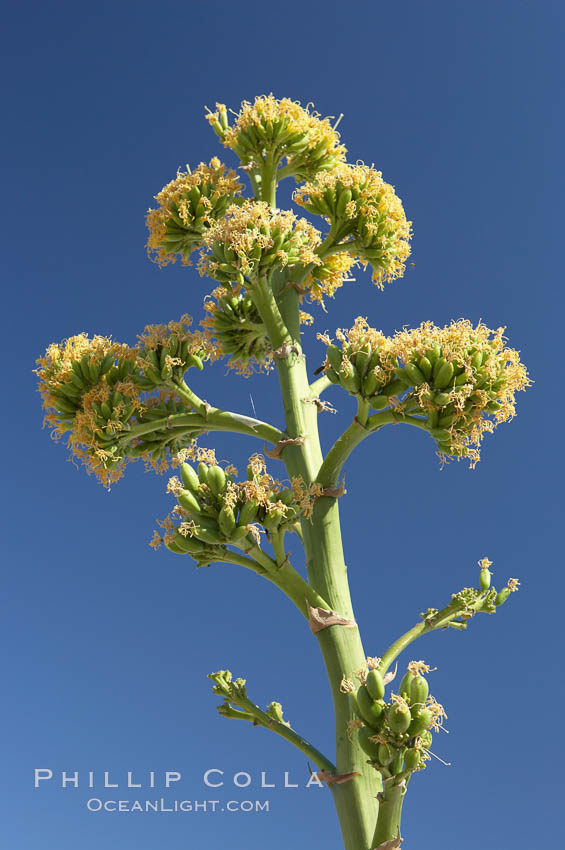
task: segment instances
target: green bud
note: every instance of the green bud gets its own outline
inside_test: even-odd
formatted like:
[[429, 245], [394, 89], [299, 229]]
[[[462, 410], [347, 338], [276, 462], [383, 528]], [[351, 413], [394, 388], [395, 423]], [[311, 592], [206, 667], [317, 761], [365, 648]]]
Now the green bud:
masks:
[[433, 722], [433, 714], [428, 708], [423, 708], [416, 712], [415, 712], [412, 720], [407, 729], [407, 733], [411, 738], [421, 736], [425, 731], [429, 729]]
[[420, 763], [420, 753], [418, 749], [410, 748], [405, 751], [404, 757], [404, 765], [406, 770], [413, 771], [417, 769]]
[[358, 730], [358, 738], [359, 744], [362, 749], [369, 757], [373, 761], [379, 761], [379, 755], [380, 745], [368, 739], [374, 734], [374, 731], [365, 726]]
[[403, 767], [404, 755], [404, 748], [395, 751], [392, 761], [389, 768], [392, 774], [396, 775], [402, 772]]
[[454, 375], [454, 367], [452, 362], [447, 362], [440, 368], [434, 378], [434, 384], [437, 388], [441, 389], [449, 385]]
[[185, 488], [195, 493], [198, 491], [200, 485], [200, 481], [192, 466], [187, 463], [183, 463], [180, 468], [181, 478]]
[[219, 496], [225, 490], [226, 479], [224, 471], [220, 466], [215, 465], [209, 468], [207, 474], [207, 482], [210, 489], [215, 496]]
[[433, 403], [441, 407], [447, 405], [451, 400], [449, 394], [444, 392], [435, 392], [433, 398]]
[[419, 368], [422, 373], [427, 380], [431, 377], [432, 369], [432, 365], [429, 359], [425, 355], [419, 359]]
[[412, 681], [410, 685], [410, 697], [412, 705], [423, 705], [428, 697], [429, 687], [427, 680], [422, 675], [412, 676]]
[[183, 509], [191, 513], [201, 514], [202, 506], [193, 493], [188, 490], [180, 490], [177, 496], [177, 500]]
[[333, 345], [329, 345], [326, 352], [328, 361], [333, 368], [337, 373], [341, 369], [342, 363], [342, 352], [337, 346]]
[[479, 581], [481, 590], [485, 591], [489, 589], [491, 584], [491, 578], [492, 574], [488, 567], [484, 567], [486, 568], [481, 568]]
[[390, 764], [393, 758], [395, 753], [393, 748], [389, 744], [385, 743], [380, 743], [378, 749], [378, 760], [381, 765], [386, 766]]
[[381, 410], [387, 407], [390, 403], [389, 399], [386, 396], [376, 395], [369, 399], [370, 407], [376, 410]]
[[424, 383], [426, 379], [424, 374], [422, 372], [418, 367], [411, 363], [407, 363], [405, 367], [405, 371], [412, 384], [415, 386], [419, 386], [420, 384]]
[[400, 703], [395, 703], [388, 709], [387, 718], [388, 724], [391, 730], [397, 735], [403, 735], [409, 728], [412, 719], [410, 711], [407, 705]]
[[419, 737], [420, 742], [423, 748], [428, 749], [431, 747], [433, 738], [431, 731], [426, 730], [420, 734]]
[[365, 684], [370, 696], [376, 701], [380, 700], [384, 697], [385, 687], [382, 674], [377, 669], [371, 669], [367, 675], [366, 682]]
[[356, 694], [356, 700], [362, 718], [367, 724], [376, 728], [383, 713], [383, 707], [380, 703], [373, 701], [366, 687], [361, 685]]
[[410, 692], [411, 682], [413, 678], [412, 674], [408, 671], [403, 677], [400, 683], [398, 692], [401, 696], [408, 697], [410, 696]]

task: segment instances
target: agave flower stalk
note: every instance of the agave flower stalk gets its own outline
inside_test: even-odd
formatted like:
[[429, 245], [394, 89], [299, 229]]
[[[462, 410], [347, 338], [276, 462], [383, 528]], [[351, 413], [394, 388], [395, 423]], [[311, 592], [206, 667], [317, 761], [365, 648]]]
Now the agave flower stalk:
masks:
[[[398, 656], [416, 639], [436, 629], [464, 629], [477, 613], [494, 613], [519, 586], [515, 578], [499, 591], [491, 586], [490, 560], [481, 558], [478, 587], [462, 588], [442, 609], [426, 608], [418, 623], [381, 650], [381, 656], [367, 656], [353, 613], [341, 536], [338, 500], [345, 495], [343, 468], [355, 448], [387, 426], [403, 424], [425, 431], [435, 444], [440, 462], [455, 459], [478, 463], [482, 438], [515, 415], [515, 394], [528, 386], [530, 380], [517, 352], [507, 346], [504, 331], [460, 320], [441, 328], [427, 322], [389, 337], [359, 317], [351, 328], [317, 336], [326, 349], [321, 377], [311, 376], [301, 343], [302, 329], [314, 321], [301, 305], [334, 296], [355, 265], [370, 266], [377, 287], [403, 276], [413, 229], [392, 186], [374, 168], [346, 163], [346, 150], [330, 121], [288, 99], [278, 100], [269, 94], [244, 103], [231, 126], [223, 104], [206, 117], [224, 145], [238, 157], [252, 189], [246, 198], [236, 174], [217, 159], [182, 172], [155, 196], [158, 206], [148, 212], [148, 253], [161, 267], [178, 260], [188, 266], [197, 251], [199, 272], [214, 280], [200, 328], [194, 331], [190, 317], [147, 327], [133, 346], [82, 334], [50, 346], [37, 365], [46, 418], [57, 439], [66, 434], [70, 451], [106, 486], [119, 479], [130, 463], [140, 459], [158, 471], [174, 467], [167, 489], [176, 503], [150, 543], [194, 559], [198, 566], [222, 561], [250, 569], [281, 590], [298, 609], [318, 644], [327, 673], [335, 721], [335, 753], [325, 755], [289, 724], [278, 701], [263, 710], [248, 696], [245, 681], [224, 670], [211, 674], [222, 717], [245, 720], [281, 736], [318, 766], [318, 779], [331, 787], [345, 850], [391, 850], [401, 844], [401, 812], [409, 783], [430, 760], [433, 735], [443, 724], [445, 710], [429, 692], [427, 663], [412, 660], [397, 685]], [[243, 377], [256, 370], [277, 374], [284, 417], [275, 425], [215, 407], [191, 388], [190, 369], [206, 369], [220, 357]], [[252, 454], [245, 475], [216, 461], [215, 451], [198, 443], [202, 434], [227, 431], [259, 440], [265, 454]], [[320, 396], [333, 384], [356, 399], [357, 413], [324, 457], [319, 436], [318, 417], [332, 406]], [[293, 198], [326, 232], [292, 211], [276, 208], [277, 184], [288, 177], [300, 184]], [[286, 534], [297, 534], [305, 550], [306, 576], [291, 564], [285, 545]], [[270, 472], [278, 464], [286, 484]]]

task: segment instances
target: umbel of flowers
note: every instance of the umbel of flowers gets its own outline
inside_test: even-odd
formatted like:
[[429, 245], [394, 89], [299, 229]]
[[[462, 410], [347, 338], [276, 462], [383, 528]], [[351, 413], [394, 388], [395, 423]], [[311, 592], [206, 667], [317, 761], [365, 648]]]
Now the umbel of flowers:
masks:
[[[367, 656], [355, 621], [341, 541], [338, 500], [346, 494], [341, 471], [355, 448], [369, 438], [378, 453], [378, 431], [388, 426], [409, 425], [432, 437], [440, 462], [464, 458], [474, 467], [483, 437], [516, 415], [516, 395], [531, 383], [517, 351], [508, 346], [502, 326], [494, 330], [461, 318], [441, 328], [429, 321], [387, 336], [359, 316], [351, 328], [316, 334], [326, 350], [322, 368], [311, 374], [300, 339], [315, 318], [302, 308], [336, 296], [355, 268], [369, 269], [378, 288], [404, 276], [413, 228], [394, 189], [374, 167], [349, 163], [335, 122], [296, 102], [267, 95], [242, 104], [232, 123], [222, 103], [206, 117], [242, 174], [215, 158], [182, 171], [155, 196], [156, 206], [148, 211], [148, 255], [161, 267], [177, 261], [190, 266], [196, 253], [199, 273], [211, 280], [198, 328], [187, 314], [165, 324], [149, 324], [132, 345], [80, 332], [48, 347], [36, 366], [47, 425], [106, 487], [118, 480], [136, 459], [158, 472], [171, 469], [167, 489], [175, 503], [152, 537], [151, 545], [194, 560], [198, 566], [224, 561], [249, 569], [281, 590], [305, 618], [305, 639], [317, 639], [328, 676], [336, 728], [336, 753], [324, 754], [295, 730], [275, 700], [263, 711], [248, 695], [245, 681], [224, 670], [210, 675], [222, 717], [240, 719], [284, 737], [318, 766], [317, 778], [331, 788], [346, 850], [391, 850], [401, 845], [400, 818], [408, 784], [437, 756], [433, 735], [442, 727], [446, 712], [429, 692], [427, 663], [412, 660], [397, 685], [397, 657], [415, 640], [433, 630], [464, 630], [476, 613], [494, 614], [520, 583], [514, 578], [496, 590], [487, 557], [479, 560], [478, 586], [457, 590], [443, 608], [427, 607], [418, 622], [375, 657]], [[190, 376], [211, 366], [220, 359], [242, 376], [261, 370], [279, 379], [283, 417], [275, 424], [216, 407], [197, 394]], [[333, 386], [356, 399], [356, 416], [324, 456], [320, 444], [318, 418], [326, 410], [336, 411], [324, 395]], [[219, 464], [214, 449], [201, 444], [201, 436], [232, 432], [260, 442], [242, 476], [233, 464]], [[298, 184], [292, 197], [300, 210], [280, 210], [275, 202], [278, 183], [290, 177]], [[285, 542], [295, 534], [305, 549], [306, 574], [292, 565]]]

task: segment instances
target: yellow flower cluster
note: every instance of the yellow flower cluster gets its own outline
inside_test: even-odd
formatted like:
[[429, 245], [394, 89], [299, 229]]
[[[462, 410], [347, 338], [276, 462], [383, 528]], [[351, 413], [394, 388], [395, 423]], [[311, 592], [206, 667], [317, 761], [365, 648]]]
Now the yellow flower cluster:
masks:
[[233, 481], [228, 482], [224, 496], [223, 504], [234, 510], [238, 504], [244, 504], [255, 502], [268, 514], [273, 514], [280, 510], [285, 515], [289, 510], [288, 506], [276, 499], [277, 494], [283, 489], [282, 483], [267, 472], [265, 458], [259, 453], [255, 453], [249, 458], [248, 469], [248, 480], [239, 482]]
[[58, 344], [54, 343], [49, 346], [44, 356], [38, 359], [39, 389], [46, 412], [45, 423], [53, 429], [52, 436], [57, 441], [66, 431], [72, 456], [78, 459], [107, 486], [123, 474], [125, 460], [116, 449], [116, 436], [125, 428], [132, 415], [142, 407], [139, 397], [139, 389], [130, 378], [135, 369], [136, 350], [102, 336], [89, 337], [83, 332]]
[[414, 661], [409, 662], [407, 666], [410, 673], [415, 676], [420, 675], [426, 674], [433, 671], [432, 670], [431, 666], [426, 663], [422, 660], [417, 661], [413, 660]]
[[[72, 430], [69, 435], [68, 444], [72, 454], [83, 462], [88, 472], [92, 472], [105, 487], [122, 478], [128, 458], [116, 446], [116, 438], [128, 428], [128, 424], [132, 416], [138, 415], [145, 409], [140, 397], [139, 388], [130, 380], [118, 381], [114, 388], [103, 380], [82, 397], [82, 407], [76, 414]], [[106, 410], [103, 404], [109, 408], [109, 416]]]
[[[168, 482], [167, 491], [173, 494], [178, 502], [169, 517], [158, 525], [167, 530], [163, 538], [156, 532], [151, 545], [157, 547], [161, 541], [176, 553], [189, 553], [201, 562], [204, 555], [218, 554], [205, 549], [206, 545], [238, 545], [250, 536], [258, 546], [266, 529], [273, 531], [282, 527], [289, 530], [297, 523], [298, 515], [293, 500], [293, 493], [267, 472], [264, 456], [257, 454], [251, 455], [247, 469], [247, 480], [236, 481], [237, 470], [230, 464], [223, 470], [217, 463], [214, 452], [198, 447], [194, 440], [187, 448], [178, 453], [176, 462], [180, 467], [180, 478], [174, 475]], [[187, 460], [199, 462], [197, 472], [188, 464]]]
[[[192, 318], [185, 313], [179, 320], [160, 325], [148, 325], [139, 337], [139, 343], [132, 348], [102, 336], [89, 337], [84, 333], [71, 337], [59, 344], [53, 343], [38, 361], [39, 389], [46, 412], [45, 423], [53, 429], [53, 438], [58, 441], [65, 433], [72, 457], [79, 459], [106, 486], [120, 478], [129, 459], [141, 458], [158, 472], [167, 468], [166, 455], [176, 452], [188, 438], [188, 430], [175, 434], [163, 426], [169, 416], [186, 411], [186, 404], [181, 401], [176, 391], [188, 368], [195, 366], [201, 369], [203, 360], [215, 360], [220, 354], [218, 347], [204, 330], [191, 330]], [[162, 424], [145, 430], [138, 436], [127, 436], [134, 425], [150, 425], [154, 422]]]
[[269, 372], [273, 368], [272, 349], [265, 327], [252, 300], [245, 292], [242, 286], [234, 284], [230, 291], [221, 285], [217, 287], [204, 299], [204, 309], [207, 315], [201, 322], [209, 344], [218, 351], [218, 356], [228, 357], [228, 367], [235, 370], [241, 376], [248, 377], [255, 371]]
[[260, 201], [245, 201], [242, 205], [231, 205], [224, 216], [212, 224], [203, 237], [203, 244], [212, 250], [210, 254], [203, 254], [199, 269], [202, 274], [207, 274], [224, 284], [232, 282], [243, 284], [246, 277], [255, 278], [262, 275], [268, 275], [274, 268], [321, 262], [314, 249], [322, 242], [319, 232], [305, 219], [299, 218], [291, 212], [272, 209], [268, 203]]
[[191, 330], [192, 318], [189, 314], [183, 314], [179, 320], [173, 320], [166, 324], [152, 324], [145, 327], [143, 333], [137, 336], [142, 349], [154, 351], [160, 348], [170, 347], [170, 341], [172, 336], [181, 344], [186, 343], [183, 354], [197, 354], [202, 359], [214, 361], [221, 355], [207, 333], [199, 330]]
[[[351, 329], [336, 329], [336, 335], [337, 339], [349, 353], [357, 352], [367, 347], [372, 351], [378, 351], [382, 362], [379, 366], [380, 370], [393, 369], [394, 357], [387, 358], [391, 341], [380, 331], [371, 327], [365, 317], [357, 317]], [[330, 337], [326, 334], [318, 334], [318, 338], [328, 346], [331, 342]]]
[[474, 326], [467, 320], [457, 320], [442, 328], [425, 321], [417, 329], [404, 329], [390, 338], [369, 326], [365, 318], [359, 316], [350, 330], [339, 329], [336, 334], [342, 350], [333, 345], [327, 334], [318, 336], [328, 347], [326, 371], [333, 383], [342, 383], [349, 392], [366, 398], [374, 409], [392, 408], [398, 416], [427, 429], [437, 441], [442, 459], [466, 456], [474, 466], [480, 457], [479, 447], [484, 435], [515, 415], [515, 393], [526, 389], [531, 383], [526, 368], [520, 361], [519, 352], [506, 346], [503, 327], [493, 331], [481, 322]]
[[147, 245], [148, 255], [162, 267], [180, 257], [183, 264], [189, 265], [191, 252], [201, 245], [203, 232], [221, 215], [239, 194], [242, 187], [233, 170], [227, 170], [218, 158], [213, 158], [208, 165], [201, 163], [193, 172], [187, 167], [186, 173], [179, 170], [176, 179], [167, 184], [155, 198], [159, 206], [148, 211], [146, 222], [149, 230]]
[[381, 288], [384, 282], [396, 279], [404, 274], [406, 261], [410, 254], [409, 241], [412, 235], [411, 222], [407, 221], [403, 206], [393, 187], [382, 179], [382, 174], [370, 166], [341, 163], [330, 172], [319, 174], [315, 181], [304, 184], [294, 194], [295, 201], [309, 212], [324, 216], [331, 223], [333, 243], [372, 266], [374, 282]]
[[[210, 345], [218, 352], [218, 356], [228, 357], [227, 366], [243, 377], [250, 377], [254, 372], [261, 371], [267, 373], [274, 369], [272, 347], [260, 315], [252, 300], [241, 285], [233, 284], [230, 290], [223, 286], [216, 287], [204, 300], [204, 309], [207, 315], [201, 322]], [[314, 321], [314, 317], [305, 311], [299, 310], [299, 320], [302, 325], [311, 325]]]
[[243, 162], [261, 162], [267, 157], [275, 166], [285, 157], [289, 172], [298, 178], [307, 179], [320, 171], [331, 169], [345, 158], [346, 149], [340, 142], [340, 137], [327, 118], [323, 118], [308, 105], [304, 109], [299, 102], [287, 98], [279, 99], [270, 94], [256, 97], [253, 103], [244, 100], [233, 125], [228, 127], [226, 107], [217, 103], [215, 112], [209, 112], [207, 118], [225, 145], [235, 151]]
[[350, 276], [351, 270], [358, 264], [358, 260], [351, 254], [345, 252], [341, 252], [328, 256], [308, 274], [303, 285], [308, 292], [309, 299], [323, 306], [324, 297], [333, 297], [338, 289], [348, 280], [353, 280]]
[[313, 514], [314, 507], [316, 500], [323, 495], [323, 489], [322, 485], [316, 482], [309, 485], [305, 483], [301, 476], [294, 476], [291, 480], [291, 485], [297, 505], [302, 515], [307, 519], [311, 519]]
[[[85, 332], [65, 339], [62, 343], [53, 343], [49, 345], [44, 355], [37, 360], [38, 367], [35, 371], [40, 379], [39, 389], [44, 401], [44, 407], [52, 407], [51, 401], [60, 394], [70, 398], [79, 396], [83, 392], [84, 383], [95, 383], [103, 372], [107, 370], [118, 356], [126, 356], [129, 351], [128, 345], [115, 342], [107, 337], [96, 335], [91, 340]], [[75, 391], [68, 385], [69, 383], [77, 387]], [[76, 379], [72, 378], [75, 373]]]

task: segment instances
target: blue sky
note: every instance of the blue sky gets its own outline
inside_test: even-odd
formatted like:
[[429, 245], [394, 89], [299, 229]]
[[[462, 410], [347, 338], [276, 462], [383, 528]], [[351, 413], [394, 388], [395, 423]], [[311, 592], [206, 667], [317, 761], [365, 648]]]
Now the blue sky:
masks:
[[[316, 317], [319, 330], [347, 327], [361, 314], [386, 333], [430, 319], [441, 325], [460, 316], [506, 328], [511, 345], [519, 349], [536, 384], [519, 398], [519, 416], [485, 441], [482, 461], [474, 471], [459, 463], [440, 470], [431, 439], [409, 429], [389, 429], [360, 447], [346, 470], [348, 495], [342, 502], [343, 532], [356, 612], [369, 653], [376, 656], [429, 606], [441, 607], [453, 592], [476, 580], [478, 558], [492, 558], [495, 582], [518, 576], [522, 589], [495, 616], [477, 618], [466, 633], [450, 632], [427, 636], [404, 659], [423, 658], [435, 667], [431, 689], [447, 708], [449, 733], [437, 745], [449, 768], [435, 763], [412, 783], [402, 825], [407, 847], [531, 847], [555, 841], [561, 807], [558, 708], [562, 703], [561, 645], [562, 546], [558, 518], [562, 490], [560, 369], [562, 178], [563, 5], [554, 1], [323, 3], [289, 0], [278, 9], [260, 2], [42, 3], [23, 1], [5, 10], [2, 60], [5, 90], [3, 135], [5, 352], [10, 404], [3, 416], [6, 484], [3, 489], [6, 638], [3, 763], [5, 847], [20, 850], [97, 850], [106, 846], [147, 850], [221, 846], [282, 848], [312, 842], [341, 847], [327, 790], [259, 788], [262, 769], [280, 786], [286, 769], [301, 786], [308, 780], [305, 759], [273, 735], [218, 718], [206, 673], [226, 666], [247, 679], [250, 694], [260, 705], [279, 699], [294, 725], [323, 749], [332, 750], [329, 696], [316, 643], [286, 600], [239, 568], [218, 565], [196, 571], [190, 561], [147, 547], [156, 519], [169, 511], [165, 482], [136, 467], [109, 493], [66, 460], [66, 452], [43, 431], [33, 361], [50, 342], [84, 330], [132, 343], [146, 323], [167, 321], [188, 310], [198, 321], [209, 284], [192, 269], [159, 269], [146, 260], [144, 215], [154, 195], [181, 165], [224, 155], [202, 114], [218, 100], [236, 110], [241, 100], [269, 92], [314, 104], [323, 115], [345, 115], [339, 127], [351, 159], [375, 164], [399, 194], [414, 225], [413, 269], [380, 294], [363, 273]], [[181, 771], [183, 799], [271, 800], [270, 813], [89, 814], [89, 788], [57, 788], [62, 770], [113, 774]], [[282, 423], [274, 377], [238, 382], [219, 364], [195, 378], [195, 389], [215, 404]], [[321, 421], [326, 447], [352, 416], [348, 399], [333, 390], [327, 394], [342, 414]], [[240, 463], [259, 446], [236, 437], [211, 440], [220, 458]], [[209, 767], [225, 770], [226, 787], [211, 795], [201, 775]], [[315, 368], [324, 355], [312, 332], [303, 342]], [[254, 776], [250, 789], [233, 789], [229, 778], [239, 770]], [[33, 789], [35, 767], [53, 769], [55, 780]]]

